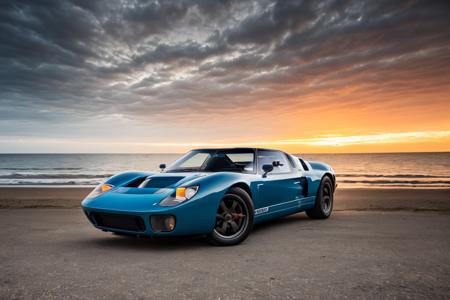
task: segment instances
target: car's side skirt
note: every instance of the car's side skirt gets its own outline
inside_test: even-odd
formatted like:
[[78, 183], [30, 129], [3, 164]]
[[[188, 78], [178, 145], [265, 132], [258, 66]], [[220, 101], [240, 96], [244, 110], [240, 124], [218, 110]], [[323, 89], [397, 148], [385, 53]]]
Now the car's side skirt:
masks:
[[254, 214], [255, 212], [255, 220], [254, 218], [255, 223], [287, 215], [291, 214], [311, 208], [314, 206], [315, 196], [308, 196], [310, 197], [299, 198], [289, 201], [255, 209]]

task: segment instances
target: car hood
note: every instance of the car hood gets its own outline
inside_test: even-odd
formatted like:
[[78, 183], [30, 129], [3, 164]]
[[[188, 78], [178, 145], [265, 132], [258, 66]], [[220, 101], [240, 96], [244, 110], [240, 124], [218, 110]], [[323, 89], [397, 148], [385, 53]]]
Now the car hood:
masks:
[[155, 209], [162, 200], [170, 196], [174, 196], [176, 187], [188, 182], [208, 175], [208, 173], [159, 173], [148, 176], [147, 178], [159, 183], [162, 187], [152, 187], [148, 188], [144, 187], [117, 187], [92, 199], [86, 199], [82, 202], [84, 207], [108, 210], [127, 211], [145, 211]]

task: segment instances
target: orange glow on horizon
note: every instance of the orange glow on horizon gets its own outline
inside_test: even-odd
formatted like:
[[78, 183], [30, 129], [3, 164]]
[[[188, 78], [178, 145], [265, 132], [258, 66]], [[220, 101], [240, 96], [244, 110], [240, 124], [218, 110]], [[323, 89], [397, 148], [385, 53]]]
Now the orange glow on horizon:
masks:
[[[245, 147], [273, 148], [287, 151], [293, 153], [346, 153], [369, 152], [443, 152], [450, 151], [450, 130], [448, 131], [426, 131], [412, 132], [380, 133], [364, 135], [339, 135], [317, 136], [301, 138], [292, 138], [279, 140], [251, 141], [219, 141], [215, 142], [187, 141], [177, 143], [167, 142], [138, 142], [130, 140], [119, 142], [113, 140], [105, 141], [70, 140], [54, 139], [29, 139], [25, 141], [15, 141], [23, 146], [28, 146], [38, 150], [40, 145], [46, 145], [59, 152], [68, 152], [72, 153], [81, 152], [87, 148], [94, 148], [100, 153], [180, 153], [191, 149], [200, 148]], [[0, 141], [2, 147], [2, 142], [14, 144], [14, 140]]]

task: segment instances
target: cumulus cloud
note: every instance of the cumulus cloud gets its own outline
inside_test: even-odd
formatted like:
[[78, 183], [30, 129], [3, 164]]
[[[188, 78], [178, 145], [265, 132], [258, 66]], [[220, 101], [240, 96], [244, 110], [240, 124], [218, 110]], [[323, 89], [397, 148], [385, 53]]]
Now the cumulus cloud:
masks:
[[[206, 118], [226, 120], [228, 115], [263, 117], [273, 110], [289, 113], [293, 108], [302, 112], [322, 108], [331, 100], [342, 106], [359, 105], [369, 107], [380, 104], [380, 98], [388, 105], [395, 100], [398, 106], [429, 106], [434, 101], [441, 106], [450, 85], [450, 8], [447, 1], [291, 1], [285, 0], [239, 1], [176, 0], [172, 1], [91, 1], [71, 0], [23, 1], [3, 1], [0, 6], [0, 117], [0, 135], [33, 135], [37, 126], [44, 128], [53, 124], [72, 126], [73, 135], [86, 134], [77, 130], [77, 123], [98, 124], [106, 116], [117, 116], [130, 122], [156, 122], [162, 126], [169, 122], [167, 116], [175, 114], [180, 123]], [[350, 88], [353, 96], [346, 94]]]

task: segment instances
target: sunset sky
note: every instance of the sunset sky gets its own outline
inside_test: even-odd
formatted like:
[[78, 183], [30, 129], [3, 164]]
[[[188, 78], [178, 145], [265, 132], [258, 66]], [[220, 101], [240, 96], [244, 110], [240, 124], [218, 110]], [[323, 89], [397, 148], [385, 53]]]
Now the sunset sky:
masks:
[[1, 1], [0, 9], [0, 152], [179, 152], [198, 147], [249, 146], [279, 148], [296, 153], [339, 152], [450, 151], [450, 1], [212, 1], [208, 0], [186, 1], [55, 1]]

